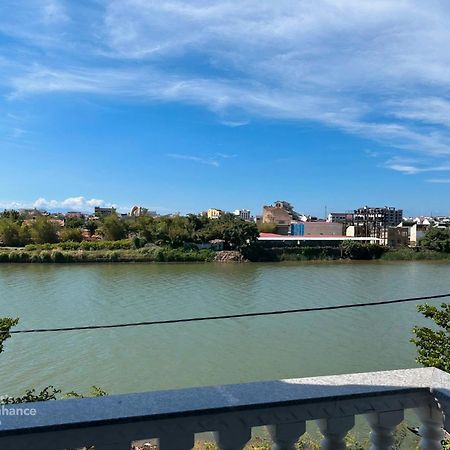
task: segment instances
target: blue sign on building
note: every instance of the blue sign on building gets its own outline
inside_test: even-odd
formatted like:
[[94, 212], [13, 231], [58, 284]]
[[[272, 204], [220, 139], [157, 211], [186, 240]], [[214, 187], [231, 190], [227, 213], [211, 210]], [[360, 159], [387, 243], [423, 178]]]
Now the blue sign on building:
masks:
[[303, 236], [304, 234], [304, 224], [302, 223], [295, 223], [291, 224], [291, 235], [296, 236]]

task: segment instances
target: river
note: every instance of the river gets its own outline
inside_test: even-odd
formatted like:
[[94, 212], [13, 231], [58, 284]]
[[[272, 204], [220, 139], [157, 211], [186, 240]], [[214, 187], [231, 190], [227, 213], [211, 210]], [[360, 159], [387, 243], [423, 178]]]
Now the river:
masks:
[[[416, 366], [414, 346], [410, 342], [412, 325], [428, 323], [417, 311], [414, 303], [309, 313], [156, 326], [57, 333], [14, 335], [6, 344], [1, 359], [0, 395], [16, 395], [31, 387], [41, 387], [51, 384], [66, 390], [88, 391], [91, 385], [98, 385], [109, 393], [123, 393], [183, 387], [412, 367]], [[1, 264], [0, 269], [0, 316], [20, 317], [19, 329], [105, 324], [240, 313], [302, 307], [335, 305], [450, 292], [450, 264], [434, 262], [397, 262], [335, 263], [218, 264], [109, 264], [63, 265]]]

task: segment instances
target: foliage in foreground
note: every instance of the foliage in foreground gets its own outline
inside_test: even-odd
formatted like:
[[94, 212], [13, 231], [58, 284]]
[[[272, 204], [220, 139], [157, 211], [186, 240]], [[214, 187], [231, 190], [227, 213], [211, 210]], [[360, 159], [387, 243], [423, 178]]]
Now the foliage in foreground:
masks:
[[[73, 391], [64, 394], [60, 397], [57, 396], [63, 392], [51, 385], [39, 391], [35, 389], [26, 390], [22, 396], [15, 397], [9, 396], [4, 396], [0, 397], [0, 404], [9, 404], [26, 403], [42, 401], [56, 400], [60, 398], [84, 398], [85, 396], [98, 397], [108, 395], [105, 391], [96, 386], [92, 386], [89, 394], [87, 395], [80, 394]], [[3, 343], [12, 336], [11, 335], [10, 331], [12, 327], [18, 324], [19, 319], [7, 318], [0, 318], [0, 355], [4, 349]]]
[[418, 305], [418, 310], [427, 318], [431, 319], [434, 323], [434, 329], [427, 327], [422, 327], [416, 326], [413, 330], [415, 337], [411, 340], [417, 347], [418, 356], [417, 362], [427, 367], [434, 367], [450, 373], [450, 304], [442, 303], [440, 308], [428, 304]]

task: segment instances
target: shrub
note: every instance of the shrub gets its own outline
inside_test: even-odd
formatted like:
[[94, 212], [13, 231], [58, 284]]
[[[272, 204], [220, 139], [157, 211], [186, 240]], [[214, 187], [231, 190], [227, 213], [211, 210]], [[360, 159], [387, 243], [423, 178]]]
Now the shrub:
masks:
[[30, 254], [26, 252], [22, 251], [13, 251], [9, 253], [9, 262], [29, 262], [30, 260]]
[[7, 253], [0, 253], [0, 263], [3, 262], [9, 262], [9, 254]]
[[344, 241], [341, 246], [343, 255], [345, 257], [356, 260], [362, 260], [379, 259], [387, 249], [386, 247], [376, 244], [371, 244], [363, 243], [352, 241]]
[[420, 241], [420, 247], [424, 249], [429, 250], [440, 252], [450, 252], [450, 229], [431, 228]]
[[70, 241], [74, 243], [76, 242], [80, 242], [83, 240], [83, 236], [81, 230], [76, 228], [66, 228], [61, 231], [59, 235], [61, 240], [65, 242]]
[[54, 243], [58, 242], [58, 226], [51, 222], [46, 217], [40, 216], [35, 219], [34, 223], [30, 226], [31, 237], [34, 243], [39, 244], [50, 243]]
[[120, 253], [117, 251], [112, 251], [107, 254], [107, 259], [112, 262], [117, 261], [118, 261], [120, 257]]
[[437, 329], [433, 329], [426, 327], [414, 327], [413, 331], [416, 337], [411, 340], [416, 346], [418, 353], [417, 362], [427, 367], [435, 367], [450, 373], [450, 304], [442, 303], [440, 308], [426, 304], [422, 305], [418, 305], [418, 310], [427, 318], [431, 319]]
[[147, 242], [147, 239], [144, 237], [140, 237], [136, 236], [132, 238], [132, 248], [137, 249], [139, 249], [145, 246]]
[[52, 260], [52, 256], [50, 251], [41, 251], [39, 255], [39, 261], [42, 262], [51, 262]]
[[51, 260], [56, 263], [60, 263], [67, 262], [66, 254], [64, 254], [60, 251], [53, 251], [51, 254]]

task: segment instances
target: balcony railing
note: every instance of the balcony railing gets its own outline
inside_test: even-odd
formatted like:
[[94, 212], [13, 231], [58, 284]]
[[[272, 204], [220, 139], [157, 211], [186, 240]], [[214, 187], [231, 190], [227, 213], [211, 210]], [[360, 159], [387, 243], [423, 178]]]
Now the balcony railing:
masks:
[[[306, 421], [316, 421], [324, 437], [322, 443], [322, 449], [345, 449], [344, 438], [355, 424], [355, 416], [364, 415], [371, 428], [372, 450], [390, 449], [393, 442], [393, 431], [403, 420], [405, 410], [414, 409], [420, 421], [421, 448], [425, 450], [441, 449], [444, 429], [450, 430], [450, 375], [436, 369], [426, 368], [251, 383], [82, 399], [66, 400], [3, 406], [0, 429], [0, 450], [59, 450], [95, 446], [95, 450], [129, 450], [133, 441], [157, 438], [160, 450], [188, 450], [193, 448], [195, 433], [212, 432], [220, 450], [241, 450], [250, 439], [252, 427], [267, 426], [273, 445], [273, 449], [292, 450], [304, 432]], [[28, 413], [20, 415], [19, 408], [26, 408]]]

